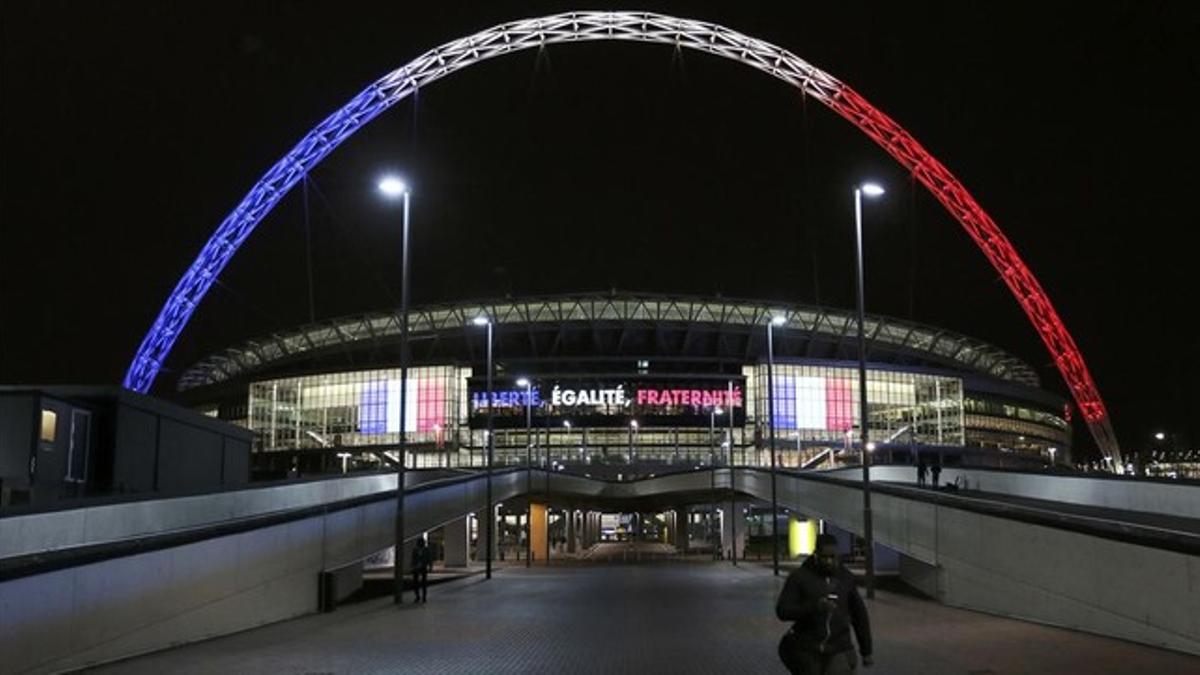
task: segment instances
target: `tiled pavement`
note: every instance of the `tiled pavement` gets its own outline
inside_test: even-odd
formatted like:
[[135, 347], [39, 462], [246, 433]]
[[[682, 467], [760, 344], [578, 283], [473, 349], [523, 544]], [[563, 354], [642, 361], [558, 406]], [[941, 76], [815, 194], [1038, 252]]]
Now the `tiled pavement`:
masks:
[[[658, 563], [639, 565], [602, 564], [544, 568], [503, 567], [488, 582], [477, 576], [431, 588], [427, 605], [394, 607], [386, 597], [344, 607], [332, 614], [307, 617], [110, 665], [99, 673], [423, 673], [782, 673], [775, 647], [785, 627], [773, 617], [773, 602], [782, 582], [761, 566], [720, 563]], [[877, 664], [871, 674], [922, 674], [1200, 672], [1200, 659], [1125, 642], [954, 609], [901, 594], [881, 591], [870, 606], [876, 634]]]

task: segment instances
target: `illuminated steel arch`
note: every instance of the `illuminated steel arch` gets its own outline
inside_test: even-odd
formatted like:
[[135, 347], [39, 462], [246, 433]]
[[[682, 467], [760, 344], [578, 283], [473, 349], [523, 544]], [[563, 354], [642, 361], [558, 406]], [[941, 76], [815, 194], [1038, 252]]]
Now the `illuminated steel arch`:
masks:
[[963, 227], [1004, 279], [1052, 355], [1100, 449], [1119, 468], [1122, 460], [1106, 409], [1079, 351], [1044, 291], [1000, 229], [957, 179], [904, 129], [845, 84], [784, 49], [715, 24], [643, 12], [572, 12], [502, 24], [433, 49], [377, 80], [310, 132], [263, 176], [221, 224], [174, 289], [134, 357], [123, 385], [141, 393], [149, 390], [165, 358], [201, 299], [242, 243], [282, 197], [313, 167], [366, 123], [419, 88], [463, 68], [502, 54], [559, 43], [608, 40], [654, 43], [698, 50], [733, 60], [787, 82], [841, 115], [881, 146], [920, 181]]

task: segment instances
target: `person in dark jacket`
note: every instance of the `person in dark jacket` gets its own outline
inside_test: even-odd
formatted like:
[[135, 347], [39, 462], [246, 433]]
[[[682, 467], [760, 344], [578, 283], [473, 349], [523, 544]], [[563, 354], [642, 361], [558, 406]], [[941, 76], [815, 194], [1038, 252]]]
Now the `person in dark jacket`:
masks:
[[428, 582], [428, 573], [432, 565], [432, 551], [423, 538], [417, 538], [411, 557], [411, 568], [413, 576], [413, 584], [416, 602], [426, 602], [426, 598]]
[[918, 463], [917, 470], [918, 487], [924, 487], [926, 484], [926, 480], [928, 467], [925, 463], [924, 458], [921, 458]]
[[866, 607], [855, 586], [854, 576], [838, 560], [837, 539], [828, 533], [817, 536], [815, 553], [789, 575], [777, 602], [776, 613], [780, 620], [793, 622], [791, 629], [785, 634], [779, 645], [780, 658], [792, 674], [829, 675], [851, 673], [856, 669], [857, 661], [850, 634], [852, 628], [864, 666], [873, 666], [871, 633]]
[[931, 477], [932, 481], [932, 485], [935, 489], [939, 487], [940, 474], [942, 469], [939, 459], [935, 459], [930, 468]]

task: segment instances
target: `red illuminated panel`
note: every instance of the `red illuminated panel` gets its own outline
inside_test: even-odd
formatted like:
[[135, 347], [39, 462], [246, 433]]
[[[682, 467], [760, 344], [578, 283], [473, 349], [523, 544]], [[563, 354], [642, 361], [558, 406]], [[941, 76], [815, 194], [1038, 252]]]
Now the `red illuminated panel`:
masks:
[[853, 400], [852, 383], [849, 379], [831, 378], [825, 380], [826, 407], [826, 429], [846, 432], [853, 427]]
[[431, 378], [420, 380], [417, 399], [417, 432], [439, 431], [445, 427], [446, 410], [445, 389], [442, 379]]

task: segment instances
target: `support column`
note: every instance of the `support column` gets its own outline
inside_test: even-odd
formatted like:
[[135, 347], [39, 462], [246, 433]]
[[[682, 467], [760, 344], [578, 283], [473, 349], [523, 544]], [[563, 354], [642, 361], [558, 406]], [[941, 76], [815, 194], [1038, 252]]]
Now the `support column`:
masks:
[[468, 517], [464, 516], [443, 526], [443, 534], [445, 565], [449, 567], [466, 567], [468, 563], [469, 539]]
[[[487, 551], [487, 525], [485, 511], [480, 511], [475, 514], [477, 520], [476, 535], [476, 561], [482, 562], [486, 559]], [[498, 535], [492, 540], [492, 558], [493, 562], [498, 561]], [[495, 525], [494, 533], [499, 531], [499, 527]], [[496, 516], [493, 512], [493, 520]]]
[[566, 512], [567, 516], [567, 529], [566, 533], [567, 543], [567, 553], [572, 554], [576, 553], [576, 524], [577, 511], [573, 508], [569, 508]]
[[534, 564], [546, 564], [548, 560], [548, 537], [547, 504], [534, 502], [530, 506], [531, 521], [530, 528], [531, 546]]
[[686, 553], [689, 549], [689, 542], [688, 531], [690, 520], [690, 514], [686, 508], [681, 508], [676, 510], [676, 526], [675, 530], [676, 534], [676, 548], [682, 553]]
[[745, 518], [746, 502], [735, 502], [724, 506], [725, 516], [722, 520], [722, 542], [724, 549], [736, 551], [736, 559], [743, 560], [746, 541], [747, 523]]

